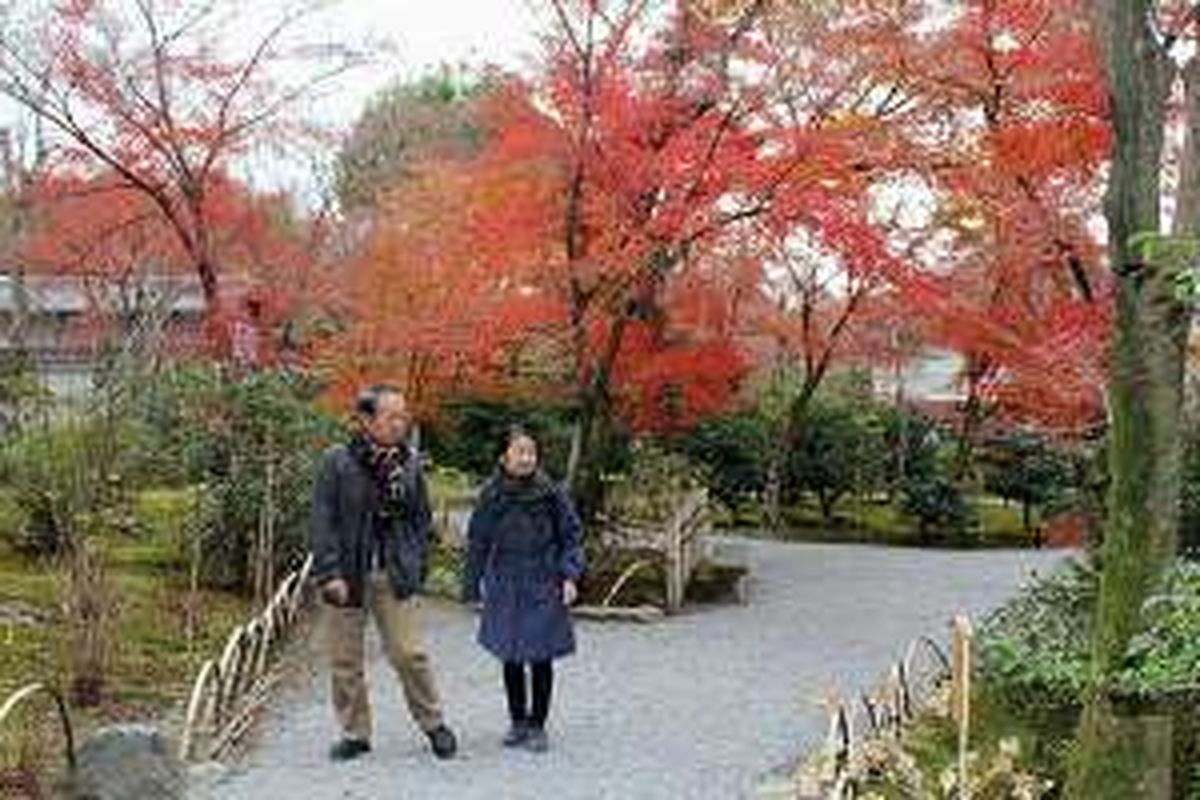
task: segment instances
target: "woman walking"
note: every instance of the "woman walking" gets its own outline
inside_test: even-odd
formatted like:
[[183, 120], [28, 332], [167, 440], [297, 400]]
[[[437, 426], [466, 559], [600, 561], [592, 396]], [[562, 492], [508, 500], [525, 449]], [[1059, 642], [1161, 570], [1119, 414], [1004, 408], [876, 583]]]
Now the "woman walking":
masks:
[[464, 572], [463, 599], [484, 604], [477, 641], [501, 661], [511, 725], [503, 744], [542, 753], [548, 746], [545, 724], [549, 713], [553, 687], [553, 660], [574, 652], [575, 642], [568, 608], [575, 600], [584, 565], [580, 522], [567, 493], [539, 469], [538, 446], [531, 433], [514, 426], [506, 436], [498, 470], [482, 491], [469, 525], [467, 561]]

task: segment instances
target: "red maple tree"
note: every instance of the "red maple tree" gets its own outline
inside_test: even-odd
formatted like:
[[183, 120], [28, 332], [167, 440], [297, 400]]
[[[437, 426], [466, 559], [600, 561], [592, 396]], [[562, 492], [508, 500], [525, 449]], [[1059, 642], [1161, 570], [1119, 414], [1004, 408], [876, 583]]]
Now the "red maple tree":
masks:
[[[60, 278], [65, 291], [80, 291], [86, 307], [72, 334], [78, 346], [92, 348], [126, 339], [129, 346], [145, 336], [169, 353], [208, 353], [210, 343], [201, 331], [168, 324], [180, 303], [201, 292], [189, 256], [145, 194], [130, 187], [118, 176], [58, 171], [27, 187], [25, 199], [30, 218], [11, 255], [20, 261], [27, 276]], [[291, 199], [282, 193], [256, 194], [230, 178], [213, 176], [208, 197], [212, 251], [225, 266], [225, 287], [227, 320], [234, 335], [237, 359], [266, 366], [288, 351], [297, 358], [304, 348], [303, 320], [318, 311], [331, 293], [331, 275], [323, 271], [322, 252], [329, 225], [322, 217], [304, 218], [293, 211]]]
[[916, 185], [928, 208], [919, 222], [895, 226], [892, 239], [911, 244], [910, 268], [896, 283], [925, 324], [931, 343], [959, 351], [965, 359], [963, 441], [968, 444], [983, 417], [993, 411], [1060, 430], [1078, 431], [1101, 420], [1110, 306], [1108, 283], [1100, 266], [1102, 247], [1091, 227], [1099, 214], [1102, 173], [1108, 146], [1106, 94], [1081, 2], [967, 0], [936, 22], [906, 4], [864, 4], [854, 34], [882, 77], [915, 108], [896, 130], [894, 169], [898, 184]]
[[[279, 148], [316, 132], [292, 113], [297, 100], [359, 61], [361, 54], [333, 43], [315, 47], [297, 37], [302, 34], [300, 23], [315, 6], [283, 10], [261, 31], [256, 33], [234, 3], [168, 3], [89, 1], [18, 5], [7, 9], [0, 37], [0, 92], [43, 122], [59, 168], [83, 170], [136, 191], [172, 237], [201, 286], [218, 351], [228, 352], [231, 329], [222, 309], [221, 211], [227, 176], [235, 160], [264, 145]], [[237, 40], [249, 43], [244, 53], [235, 53]]]

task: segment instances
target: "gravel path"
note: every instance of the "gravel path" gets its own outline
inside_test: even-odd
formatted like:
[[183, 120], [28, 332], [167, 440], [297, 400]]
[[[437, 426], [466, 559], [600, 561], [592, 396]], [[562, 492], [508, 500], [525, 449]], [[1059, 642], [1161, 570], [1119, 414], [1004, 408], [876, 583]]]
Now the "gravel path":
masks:
[[857, 546], [736, 542], [747, 549], [754, 576], [748, 605], [711, 607], [650, 626], [578, 622], [579, 654], [559, 662], [548, 755], [508, 751], [498, 744], [506, 724], [498, 665], [473, 642], [475, 614], [447, 603], [427, 603], [427, 640], [441, 684], [448, 721], [460, 733], [461, 758], [437, 763], [406, 715], [397, 685], [373, 640], [369, 652], [376, 731], [374, 753], [352, 764], [330, 764], [325, 751], [335, 732], [324, 669], [317, 663], [277, 697], [264, 722], [258, 743], [204, 800], [331, 800], [338, 798], [405, 800], [539, 799], [726, 800], [749, 797], [762, 774], [787, 763], [822, 734], [825, 724], [818, 702], [830, 684], [854, 691], [874, 681], [912, 637], [926, 632], [943, 638], [950, 615], [960, 609], [978, 613], [1002, 601], [1034, 570], [1047, 571], [1062, 555], [1053, 553], [928, 551]]

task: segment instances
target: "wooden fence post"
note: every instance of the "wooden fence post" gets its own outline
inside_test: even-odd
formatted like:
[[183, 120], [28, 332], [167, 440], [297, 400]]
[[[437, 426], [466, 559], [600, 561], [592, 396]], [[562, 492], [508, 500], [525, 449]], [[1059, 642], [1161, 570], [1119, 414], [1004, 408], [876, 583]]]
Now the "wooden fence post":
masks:
[[958, 797], [962, 800], [967, 800], [969, 796], [968, 770], [967, 761], [969, 745], [969, 732], [971, 693], [971, 655], [972, 629], [969, 621], [964, 615], [959, 615], [954, 618], [952, 649], [952, 716], [958, 728]]

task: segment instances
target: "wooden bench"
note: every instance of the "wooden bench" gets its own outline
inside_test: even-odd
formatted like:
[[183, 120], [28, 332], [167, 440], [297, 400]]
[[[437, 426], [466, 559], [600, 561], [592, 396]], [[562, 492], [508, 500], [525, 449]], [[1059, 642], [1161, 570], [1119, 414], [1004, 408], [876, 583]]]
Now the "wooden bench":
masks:
[[[682, 607], [687, 588], [702, 552], [702, 542], [711, 531], [711, 519], [708, 513], [708, 494], [706, 489], [696, 489], [683, 495], [670, 519], [663, 525], [654, 527], [634, 525], [611, 526], [605, 530], [606, 543], [620, 547], [633, 547], [656, 551], [662, 554], [665, 567], [665, 610], [667, 614], [677, 613]], [[624, 583], [643, 562], [638, 562], [627, 569], [610, 590], [603, 606], [608, 606]]]

